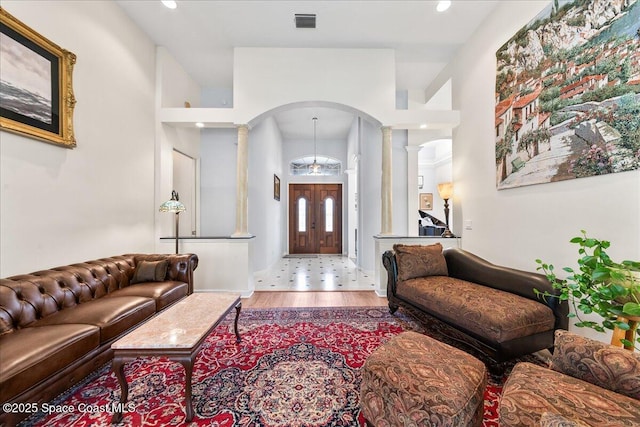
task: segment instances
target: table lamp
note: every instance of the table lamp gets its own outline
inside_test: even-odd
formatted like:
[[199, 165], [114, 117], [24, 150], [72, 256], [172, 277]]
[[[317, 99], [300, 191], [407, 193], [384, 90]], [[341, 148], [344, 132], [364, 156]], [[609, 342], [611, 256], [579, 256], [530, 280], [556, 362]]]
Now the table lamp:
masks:
[[453, 189], [453, 184], [450, 182], [445, 182], [437, 185], [438, 192], [440, 196], [444, 201], [444, 206], [445, 220], [446, 226], [445, 230], [442, 234], [441, 237], [447, 238], [451, 237], [455, 237], [453, 233], [449, 230], [449, 207], [448, 200], [452, 197]]
[[171, 194], [171, 199], [165, 202], [160, 206], [159, 211], [162, 212], [175, 212], [175, 253], [178, 254], [179, 223], [179, 216], [180, 212], [185, 211], [186, 207], [179, 200], [179, 195], [174, 189]]

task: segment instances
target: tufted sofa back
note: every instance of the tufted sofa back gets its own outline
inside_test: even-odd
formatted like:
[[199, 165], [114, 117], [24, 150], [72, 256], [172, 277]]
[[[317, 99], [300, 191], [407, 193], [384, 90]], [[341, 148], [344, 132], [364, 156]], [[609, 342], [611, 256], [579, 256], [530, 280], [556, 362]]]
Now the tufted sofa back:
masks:
[[119, 289], [129, 286], [137, 264], [142, 260], [152, 261], [166, 259], [170, 262], [165, 280], [181, 281], [189, 284], [190, 294], [193, 286], [191, 274], [197, 265], [197, 257], [193, 255], [155, 255], [129, 254], [101, 259], [0, 279], [0, 333], [8, 332], [13, 329], [18, 329], [28, 327], [38, 320], [60, 311], [94, 299], [100, 298]]

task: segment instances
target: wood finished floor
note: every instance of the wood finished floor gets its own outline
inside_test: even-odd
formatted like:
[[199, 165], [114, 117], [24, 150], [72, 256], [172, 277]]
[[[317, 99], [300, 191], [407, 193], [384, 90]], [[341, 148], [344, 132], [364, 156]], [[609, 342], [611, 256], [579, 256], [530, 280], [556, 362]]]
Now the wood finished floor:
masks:
[[265, 292], [255, 292], [250, 298], [242, 299], [242, 304], [243, 308], [265, 308], [288, 307], [333, 307], [356, 306], [387, 306], [387, 299], [383, 297], [379, 297], [372, 291], [313, 292], [263, 291]]

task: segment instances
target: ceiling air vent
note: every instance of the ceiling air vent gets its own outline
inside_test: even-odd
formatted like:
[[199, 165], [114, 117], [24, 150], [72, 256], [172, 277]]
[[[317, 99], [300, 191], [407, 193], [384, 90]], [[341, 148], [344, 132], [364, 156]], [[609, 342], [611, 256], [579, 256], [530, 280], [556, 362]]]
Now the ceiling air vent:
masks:
[[296, 28], [316, 28], [316, 14], [295, 14], [295, 22]]

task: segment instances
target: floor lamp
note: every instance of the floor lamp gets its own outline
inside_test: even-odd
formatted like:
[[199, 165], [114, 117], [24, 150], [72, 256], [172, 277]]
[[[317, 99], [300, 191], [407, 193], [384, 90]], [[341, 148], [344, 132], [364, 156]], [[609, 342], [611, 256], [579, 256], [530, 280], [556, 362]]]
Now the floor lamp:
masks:
[[440, 196], [444, 201], [444, 206], [445, 220], [446, 226], [445, 230], [440, 237], [446, 238], [455, 237], [453, 233], [449, 230], [449, 207], [448, 200], [452, 197], [453, 187], [452, 182], [445, 182], [437, 185], [438, 192]]
[[165, 202], [160, 206], [159, 211], [162, 212], [175, 212], [175, 253], [178, 254], [179, 225], [179, 216], [180, 212], [187, 210], [184, 205], [179, 200], [179, 195], [174, 189], [171, 194], [171, 199]]

